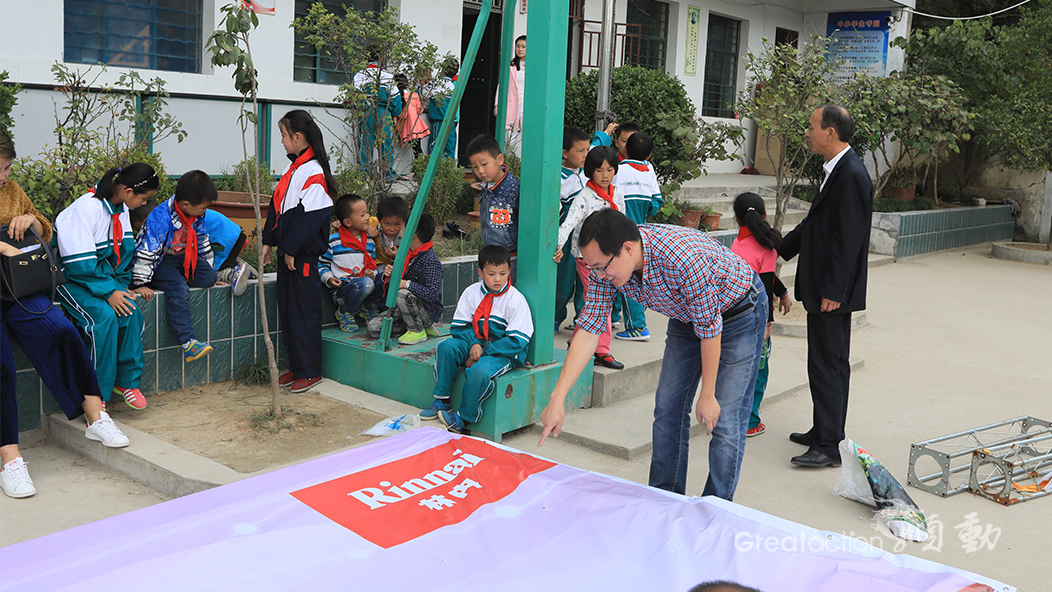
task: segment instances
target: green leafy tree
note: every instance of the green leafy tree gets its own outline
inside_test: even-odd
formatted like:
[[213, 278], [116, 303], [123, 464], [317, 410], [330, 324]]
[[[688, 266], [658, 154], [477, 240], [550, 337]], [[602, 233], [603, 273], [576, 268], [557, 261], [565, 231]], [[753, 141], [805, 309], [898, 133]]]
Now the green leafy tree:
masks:
[[99, 82], [107, 68], [88, 67], [85, 71], [74, 70], [58, 62], [51, 67], [56, 79], [56, 89], [63, 97], [62, 105], [55, 101], [55, 144], [37, 157], [21, 158], [12, 176], [34, 197], [36, 207], [44, 216], [53, 216], [95, 184], [107, 169], [133, 162], [148, 162], [153, 166], [162, 182], [161, 191], [170, 189], [165, 169], [158, 155], [151, 155], [150, 144], [173, 136], [180, 142], [187, 136], [181, 125], [166, 109], [169, 96], [165, 81], [159, 78], [145, 80], [135, 70], [123, 73], [111, 87]]
[[800, 49], [788, 44], [774, 45], [764, 38], [762, 52], [749, 53], [746, 58], [747, 82], [739, 95], [736, 107], [741, 117], [751, 119], [756, 122], [759, 134], [767, 136], [768, 141], [758, 140], [757, 150], [765, 149], [774, 166], [776, 185], [776, 212], [773, 227], [781, 230], [789, 201], [798, 182], [805, 177], [807, 164], [818, 157], [808, 149], [804, 137], [810, 115], [818, 105], [837, 101], [838, 91], [829, 81], [842, 61], [828, 50], [833, 39], [816, 36], [808, 43], [802, 43]]
[[0, 71], [0, 130], [5, 130], [9, 136], [13, 137], [12, 131], [13, 125], [10, 115], [13, 108], [17, 103], [17, 95], [22, 89], [21, 85], [17, 84], [3, 82], [9, 78], [9, 73], [6, 71]]
[[[684, 140], [685, 131], [679, 137], [672, 135], [676, 129], [692, 127], [693, 123], [687, 120], [677, 121], [671, 126], [661, 124], [672, 114], [694, 114], [695, 108], [678, 78], [661, 71], [632, 66], [621, 66], [613, 70], [612, 75], [610, 110], [616, 114], [620, 123], [635, 123], [654, 139], [654, 153], [652, 158], [659, 180], [666, 185], [683, 176], [673, 163], [686, 163], [694, 161], [693, 146]], [[594, 129], [597, 98], [598, 73], [594, 70], [566, 81], [565, 122], [567, 126], [588, 130]]]
[[[295, 20], [292, 26], [322, 54], [329, 57], [349, 82], [341, 85], [335, 97], [344, 109], [345, 134], [333, 134], [341, 146], [341, 154], [337, 157], [341, 170], [351, 168], [366, 179], [365, 196], [371, 200], [390, 194], [394, 180], [389, 174], [399, 154], [396, 149], [386, 154], [381, 149], [384, 133], [373, 134], [373, 146], [366, 148], [371, 156], [364, 162], [360, 161], [357, 143], [363, 138], [363, 131], [377, 112], [381, 110], [375, 90], [385, 85], [393, 95], [402, 92], [392, 83], [382, 80], [382, 72], [405, 75], [405, 88], [418, 92], [425, 101], [434, 94], [441, 79], [441, 65], [453, 55], [439, 56], [437, 46], [419, 38], [412, 24], [399, 21], [397, 9], [391, 8], [378, 13], [347, 8], [344, 17], [329, 12], [319, 3], [315, 3], [306, 16]], [[380, 68], [366, 68], [373, 61]]]
[[706, 162], [715, 161], [735, 160], [744, 140], [744, 129], [737, 123], [707, 122], [690, 112], [664, 113], [658, 122], [658, 128], [672, 137], [673, 144], [668, 152], [677, 158], [668, 158], [655, 164], [672, 168], [675, 172], [661, 188], [662, 195], [668, 195], [681, 188], [681, 184], [707, 173], [703, 167]]
[[[256, 243], [257, 253], [263, 253], [263, 223], [261, 215], [260, 192], [264, 182], [270, 183], [269, 169], [265, 175], [261, 170], [261, 158], [258, 152], [260, 132], [258, 128], [258, 88], [257, 71], [254, 67], [250, 42], [251, 34], [258, 26], [258, 16], [249, 8], [245, 8], [241, 1], [223, 6], [221, 10], [223, 16], [216, 30], [209, 38], [206, 48], [211, 54], [211, 62], [213, 66], [233, 68], [232, 73], [235, 89], [242, 95], [241, 108], [238, 120], [241, 129], [244, 160], [240, 169], [251, 196], [256, 222]], [[257, 284], [257, 296], [268, 360], [272, 398], [271, 416], [277, 421], [283, 414], [280, 398], [277, 363], [273, 341], [271, 340], [265, 300], [264, 282], [261, 277]], [[249, 154], [247, 137], [251, 126], [253, 154]], [[262, 260], [258, 268], [262, 274]]]

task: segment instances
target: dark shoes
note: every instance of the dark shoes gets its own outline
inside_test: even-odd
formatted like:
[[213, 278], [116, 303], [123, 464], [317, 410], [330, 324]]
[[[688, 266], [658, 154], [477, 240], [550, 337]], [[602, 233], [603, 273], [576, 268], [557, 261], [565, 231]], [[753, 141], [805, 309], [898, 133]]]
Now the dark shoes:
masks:
[[601, 366], [612, 369], [619, 370], [624, 368], [624, 364], [615, 360], [611, 354], [601, 354], [597, 353], [594, 355], [595, 363]]
[[817, 450], [812, 449], [804, 454], [792, 458], [791, 463], [798, 466], [809, 467], [837, 467], [841, 466], [841, 460], [829, 457]]
[[813, 438], [810, 433], [798, 433], [794, 432], [789, 435], [789, 439], [794, 443], [806, 446], [811, 446], [814, 442]]

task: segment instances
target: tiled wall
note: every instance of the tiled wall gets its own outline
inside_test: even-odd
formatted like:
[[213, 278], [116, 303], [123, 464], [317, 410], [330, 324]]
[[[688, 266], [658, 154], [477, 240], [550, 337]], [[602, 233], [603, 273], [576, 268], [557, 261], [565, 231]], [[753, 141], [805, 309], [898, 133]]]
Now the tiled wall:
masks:
[[1009, 206], [986, 206], [900, 213], [874, 213], [871, 246], [871, 252], [890, 255], [901, 258], [914, 256], [988, 242], [1012, 239], [1014, 223]]

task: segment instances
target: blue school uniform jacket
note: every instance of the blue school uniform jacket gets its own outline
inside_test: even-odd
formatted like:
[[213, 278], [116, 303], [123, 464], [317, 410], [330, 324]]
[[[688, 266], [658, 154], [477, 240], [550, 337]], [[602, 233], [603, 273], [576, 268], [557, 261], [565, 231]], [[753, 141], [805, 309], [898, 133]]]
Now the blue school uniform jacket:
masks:
[[[263, 243], [277, 248], [277, 256], [282, 257], [287, 254], [297, 258], [317, 258], [327, 251], [331, 212], [334, 203], [328, 194], [323, 169], [316, 159], [311, 159], [300, 166], [292, 173], [289, 185], [278, 213], [273, 198], [268, 207], [266, 223], [263, 232]], [[285, 170], [291, 168], [291, 163]]]
[[[183, 225], [175, 208], [177, 207], [173, 196], [152, 210], [144, 222], [135, 246], [135, 254], [132, 269], [132, 285], [138, 287], [150, 283], [154, 272], [166, 254], [172, 253], [171, 247], [177, 232], [183, 231]], [[197, 255], [213, 266], [213, 253], [203, 216], [198, 216], [192, 224], [192, 231], [197, 234]]]
[[203, 214], [205, 229], [214, 254], [213, 268], [219, 269], [229, 257], [231, 251], [243, 232], [242, 227], [224, 215], [216, 211], [209, 209]]

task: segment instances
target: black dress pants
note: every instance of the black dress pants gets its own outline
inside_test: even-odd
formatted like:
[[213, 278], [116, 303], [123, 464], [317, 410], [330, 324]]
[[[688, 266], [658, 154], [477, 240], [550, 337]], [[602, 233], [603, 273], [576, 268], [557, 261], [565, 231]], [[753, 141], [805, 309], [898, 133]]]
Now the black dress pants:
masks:
[[808, 374], [813, 405], [813, 426], [809, 433], [813, 441], [811, 447], [834, 459], [840, 459], [838, 444], [844, 439], [848, 402], [850, 371], [850, 332], [851, 312], [840, 313], [807, 313]]

